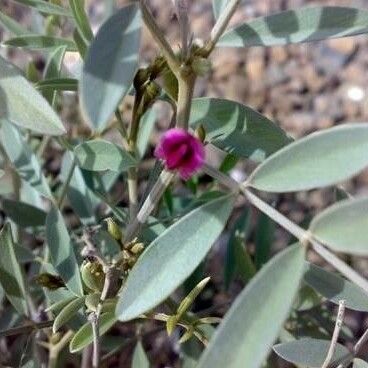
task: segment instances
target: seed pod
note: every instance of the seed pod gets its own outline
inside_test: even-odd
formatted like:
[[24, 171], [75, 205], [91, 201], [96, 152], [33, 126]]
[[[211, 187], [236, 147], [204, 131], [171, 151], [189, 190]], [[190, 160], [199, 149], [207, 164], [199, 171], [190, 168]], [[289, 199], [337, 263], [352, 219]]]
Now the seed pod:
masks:
[[91, 261], [87, 261], [82, 264], [81, 269], [81, 273], [82, 279], [87, 287], [92, 290], [98, 292], [102, 291], [104, 285], [105, 279], [105, 274], [104, 274], [102, 265], [99, 262], [95, 261], [89, 262]]

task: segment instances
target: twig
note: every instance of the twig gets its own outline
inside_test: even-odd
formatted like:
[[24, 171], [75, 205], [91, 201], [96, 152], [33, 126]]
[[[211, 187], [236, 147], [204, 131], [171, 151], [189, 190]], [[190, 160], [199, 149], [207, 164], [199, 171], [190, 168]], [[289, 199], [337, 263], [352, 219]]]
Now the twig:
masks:
[[337, 316], [334, 330], [329, 349], [326, 356], [325, 360], [321, 368], [328, 368], [333, 358], [334, 353], [335, 353], [337, 342], [343, 323], [345, 308], [345, 300], [340, 300], [339, 303], [338, 313]]
[[357, 355], [360, 351], [363, 345], [367, 342], [368, 338], [368, 328], [360, 338], [356, 344], [355, 344], [353, 349], [354, 355]]
[[244, 185], [240, 184], [230, 177], [220, 172], [216, 169], [206, 164], [203, 168], [204, 172], [216, 179], [225, 186], [233, 190], [237, 187], [249, 201], [253, 205], [297, 238], [301, 243], [305, 245], [309, 242], [312, 244], [313, 249], [331, 265], [348, 279], [363, 289], [368, 294], [368, 281], [361, 276], [354, 270], [328, 250], [320, 243], [316, 240], [310, 232], [306, 231], [293, 222], [247, 189]]
[[124, 242], [128, 242], [134, 238], [142, 225], [146, 222], [148, 218], [158, 203], [161, 197], [166, 189], [172, 181], [175, 176], [174, 172], [169, 172], [165, 170], [161, 173], [159, 178], [154, 185], [151, 191], [144, 202], [136, 217], [130, 223], [127, 227], [124, 238]]
[[207, 53], [210, 54], [213, 50], [216, 44], [221, 36], [224, 32], [229, 23], [239, 4], [241, 0], [230, 0], [227, 5], [223, 12], [218, 19], [213, 28], [211, 32], [211, 36], [210, 40], [207, 45], [206, 48]]
[[159, 45], [161, 51], [165, 57], [169, 66], [173, 72], [177, 72], [180, 68], [180, 63], [178, 59], [175, 55], [173, 50], [167, 41], [164, 35], [158, 26], [151, 12], [147, 6], [145, 0], [141, 0], [139, 1], [143, 19], [145, 24], [158, 45]]
[[183, 59], [185, 60], [188, 56], [188, 48], [189, 46], [188, 41], [188, 37], [190, 33], [189, 21], [188, 14], [188, 0], [173, 0], [174, 5], [176, 10], [177, 18], [179, 23], [181, 40]]
[[37, 323], [33, 322], [23, 326], [17, 327], [2, 331], [0, 331], [0, 337], [4, 337], [17, 335], [24, 334], [28, 334], [35, 330], [43, 329], [51, 327], [55, 321], [51, 320], [53, 321], [49, 321], [41, 322]]
[[92, 366], [94, 368], [98, 368], [100, 363], [100, 353], [99, 332], [99, 317], [96, 315], [98, 314], [94, 312], [90, 314], [88, 318], [91, 323], [92, 327], [93, 337], [93, 347]]

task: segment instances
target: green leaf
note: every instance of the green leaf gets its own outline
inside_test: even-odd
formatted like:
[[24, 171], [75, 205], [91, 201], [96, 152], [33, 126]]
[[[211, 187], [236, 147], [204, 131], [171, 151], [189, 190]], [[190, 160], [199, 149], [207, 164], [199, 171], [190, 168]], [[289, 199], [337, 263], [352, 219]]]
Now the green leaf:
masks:
[[24, 128], [29, 129], [38, 133], [50, 135], [60, 135], [66, 132], [60, 119], [47, 102], [32, 86], [22, 75], [20, 71], [10, 63], [0, 57], [0, 119], [6, 119], [11, 122]]
[[231, 282], [234, 278], [238, 269], [237, 264], [237, 259], [236, 248], [239, 242], [242, 248], [242, 243], [247, 237], [250, 230], [251, 220], [251, 214], [248, 207], [244, 211], [236, 221], [230, 231], [230, 236], [228, 244], [224, 268], [224, 282], [226, 291], [229, 287]]
[[22, 227], [31, 227], [44, 226], [46, 219], [46, 213], [42, 210], [38, 208], [23, 202], [20, 202], [9, 199], [2, 199], [2, 203], [3, 209], [7, 216], [12, 220], [18, 225]]
[[364, 154], [368, 149], [368, 124], [348, 124], [314, 133], [289, 145], [273, 155], [259, 166], [252, 174], [248, 181], [251, 186], [259, 190], [273, 192], [287, 192], [307, 190], [324, 187], [346, 180], [358, 173], [368, 165], [368, 156]]
[[359, 9], [344, 7], [307, 7], [295, 10], [290, 10], [264, 17], [259, 18], [238, 26], [226, 32], [219, 40], [218, 46], [227, 47], [275, 46], [296, 43], [316, 41], [331, 38], [336, 38], [350, 36], [368, 32], [368, 11]]
[[203, 125], [206, 131], [206, 139], [216, 146], [225, 151], [241, 157], [250, 158], [255, 161], [262, 161], [271, 154], [277, 151], [292, 141], [281, 128], [262, 115], [248, 107], [236, 102], [228, 100], [211, 98], [200, 98], [194, 100], [192, 106], [190, 120], [190, 124], [194, 127], [199, 124]]
[[[55, 78], [59, 76], [66, 50], [65, 46], [55, 48], [50, 54], [45, 68], [44, 75], [44, 79]], [[50, 104], [50, 105], [54, 107], [55, 100], [56, 96], [56, 92], [52, 89], [42, 90], [42, 94]]]
[[151, 109], [146, 112], [143, 116], [141, 120], [137, 139], [137, 149], [138, 157], [142, 159], [148, 147], [151, 134], [154, 128], [157, 117], [155, 110]]
[[234, 253], [236, 260], [236, 269], [243, 282], [247, 283], [257, 272], [256, 268], [247, 249], [243, 246], [243, 242], [238, 238], [236, 238], [234, 244]]
[[22, 315], [28, 316], [27, 297], [22, 271], [15, 254], [14, 245], [10, 224], [5, 224], [0, 233], [0, 251], [1, 255], [0, 260], [0, 281], [7, 297], [16, 310]]
[[30, 32], [20, 24], [10, 17], [5, 14], [1, 12], [0, 13], [0, 25], [10, 33], [11, 33], [17, 36], [24, 35]]
[[74, 150], [79, 166], [87, 170], [96, 171], [102, 171], [109, 170], [117, 172], [127, 171], [130, 167], [134, 167], [137, 162], [131, 155], [115, 144], [101, 139], [95, 139], [97, 140], [87, 141], [77, 146]]
[[[305, 367], [314, 368], [320, 368], [326, 358], [329, 347], [331, 343], [329, 340], [324, 340], [308, 338], [302, 338], [302, 339], [275, 345], [273, 348], [276, 353], [286, 361]], [[348, 355], [349, 351], [345, 347], [338, 343], [331, 363], [335, 362], [336, 363], [342, 358]], [[333, 364], [329, 365], [333, 367]]]
[[73, 92], [78, 90], [78, 81], [77, 79], [69, 78], [49, 78], [51, 79], [46, 79], [38, 82], [35, 84], [35, 88], [41, 91], [46, 91], [50, 90], [59, 91], [73, 91]]
[[43, 13], [55, 15], [67, 16], [71, 16], [71, 14], [69, 10], [55, 4], [50, 3], [43, 0], [12, 0], [20, 4], [34, 8]]
[[56, 207], [52, 207], [46, 219], [46, 238], [50, 253], [51, 264], [54, 266], [60, 276], [64, 281], [70, 291], [77, 295], [82, 296], [83, 292], [82, 282], [80, 277], [79, 268], [74, 251], [72, 242], [61, 214]]
[[74, 317], [80, 309], [84, 306], [85, 302], [85, 297], [80, 297], [76, 299], [67, 304], [58, 314], [54, 321], [53, 326], [53, 333], [55, 333], [64, 325]]
[[[94, 221], [95, 209], [99, 202], [88, 187], [85, 180], [83, 173], [79, 167], [75, 167], [67, 191], [67, 197], [71, 206], [75, 212], [79, 217], [83, 224], [89, 224]], [[61, 172], [60, 174], [61, 180], [65, 183], [72, 165], [73, 159], [73, 154], [70, 152], [66, 152], [62, 160]]]
[[[355, 199], [341, 201], [328, 208], [314, 218], [310, 226], [310, 231], [319, 241], [337, 251], [355, 254], [364, 255], [368, 255], [368, 234], [366, 230], [368, 226], [368, 198], [359, 198]], [[348, 164], [352, 165], [353, 161]]]
[[247, 368], [259, 368], [266, 358], [273, 342], [277, 337], [281, 327], [288, 315], [299, 286], [304, 270], [304, 247], [297, 244], [286, 249], [275, 257], [262, 268], [237, 298], [222, 322], [200, 360], [198, 368], [244, 368], [245, 361]]
[[222, 13], [226, 6], [228, 2], [228, 0], [212, 0], [212, 3], [213, 11], [215, 19], [218, 19], [221, 13]]
[[132, 364], [131, 368], [149, 368], [149, 363], [148, 359], [141, 342], [139, 341], [136, 346], [133, 353]]
[[212, 245], [223, 229], [232, 209], [234, 197], [228, 195], [197, 208], [183, 217], [154, 240], [139, 258], [136, 264], [131, 271], [120, 295], [116, 311], [117, 317], [123, 321], [131, 320], [156, 306], [167, 298], [195, 269], [206, 255]]
[[65, 46], [67, 49], [67, 51], [77, 51], [76, 45], [73, 40], [51, 36], [47, 36], [35, 34], [28, 34], [26, 35], [20, 36], [9, 39], [3, 42], [2, 45], [10, 47], [26, 48], [32, 50], [39, 50], [57, 47]]
[[78, 29], [79, 33], [88, 44], [93, 38], [93, 35], [87, 15], [84, 8], [84, 0], [69, 0], [69, 4]]
[[353, 361], [353, 368], [368, 368], [368, 364], [367, 362], [362, 360], [363, 359], [355, 358]]
[[258, 270], [267, 262], [270, 256], [271, 248], [274, 240], [275, 224], [270, 217], [260, 212], [258, 219], [255, 237], [255, 244], [256, 248], [255, 255], [255, 264]]
[[98, 130], [102, 130], [106, 125], [116, 109], [119, 103], [128, 91], [131, 85], [137, 66], [140, 37], [140, 12], [138, 6], [133, 4], [122, 8], [106, 21], [99, 30], [94, 40], [91, 44], [87, 55], [82, 74], [80, 91], [82, 107], [93, 127]]
[[[80, 351], [93, 342], [93, 336], [92, 327], [89, 321], [79, 329], [71, 340], [69, 348], [71, 353], [75, 353]], [[99, 330], [100, 336], [104, 335], [117, 321], [116, 317], [115, 317], [114, 313], [107, 312], [107, 313], [101, 315], [99, 322]]]
[[364, 312], [368, 312], [368, 296], [365, 291], [351, 282], [344, 279], [335, 273], [329, 272], [319, 267], [309, 263], [307, 263], [307, 269], [303, 280], [316, 291], [324, 297], [338, 305], [341, 300], [345, 300], [346, 308]]
[[7, 155], [20, 177], [36, 190], [40, 193], [49, 198], [53, 197], [45, 177], [44, 176], [40, 164], [31, 149], [25, 141], [16, 127], [4, 120], [2, 123], [0, 134], [1, 141]]

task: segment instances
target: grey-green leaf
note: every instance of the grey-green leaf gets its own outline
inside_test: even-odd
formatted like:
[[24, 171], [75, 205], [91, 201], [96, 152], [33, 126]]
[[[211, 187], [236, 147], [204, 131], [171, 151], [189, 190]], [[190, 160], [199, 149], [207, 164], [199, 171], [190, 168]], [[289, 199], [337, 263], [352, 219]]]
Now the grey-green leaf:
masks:
[[363, 359], [355, 358], [353, 362], [353, 368], [368, 368], [368, 362], [361, 360]]
[[334, 273], [327, 271], [322, 268], [307, 262], [307, 269], [303, 280], [316, 291], [324, 297], [338, 305], [340, 300], [344, 300], [347, 308], [368, 313], [368, 296], [365, 291], [351, 282]]
[[274, 46], [295, 43], [317, 41], [330, 38], [336, 38], [350, 36], [368, 32], [368, 10], [345, 7], [332, 7], [308, 7], [294, 10], [290, 10], [255, 19], [249, 22], [240, 25], [224, 33], [217, 46], [228, 47]]
[[251, 186], [259, 190], [271, 192], [289, 192], [307, 190], [329, 186], [341, 182], [350, 178], [368, 166], [368, 157], [365, 153], [368, 149], [368, 124], [360, 123], [356, 124], [347, 124], [314, 133], [291, 144], [271, 156], [254, 171], [248, 181]]
[[7, 216], [11, 219], [18, 225], [22, 227], [31, 227], [44, 226], [46, 219], [46, 213], [42, 210], [26, 203], [13, 200], [9, 199], [2, 199], [2, 203], [3, 209]]
[[[83, 224], [91, 224], [94, 220], [95, 208], [100, 201], [96, 198], [88, 187], [81, 169], [77, 165], [74, 169], [67, 192], [67, 196], [71, 206], [75, 212], [79, 217]], [[65, 183], [68, 178], [68, 174], [72, 168], [74, 157], [71, 152], [66, 152], [62, 160], [61, 172], [60, 173], [61, 180]]]
[[[45, 69], [43, 77], [44, 79], [55, 78], [59, 77], [59, 76], [66, 50], [66, 46], [63, 46], [55, 48], [48, 57], [47, 63]], [[46, 99], [52, 107], [54, 107], [56, 95], [55, 89], [43, 89], [42, 94]]]
[[67, 16], [71, 16], [71, 14], [69, 10], [55, 4], [41, 0], [12, 0], [20, 4], [31, 7], [43, 13], [55, 15]]
[[135, 347], [133, 355], [131, 368], [149, 368], [149, 363], [148, 359], [141, 342], [139, 341]]
[[116, 109], [121, 100], [128, 91], [131, 85], [137, 66], [140, 37], [140, 12], [138, 6], [133, 4], [122, 8], [107, 20], [102, 26], [90, 46], [83, 69], [80, 90], [81, 100], [83, 109], [93, 127], [98, 130], [102, 130], [106, 125]]
[[364, 198], [359, 198], [341, 201], [325, 210], [314, 218], [310, 226], [310, 230], [315, 237], [324, 244], [337, 251], [361, 255], [368, 255], [368, 234], [366, 230], [368, 227], [368, 197]]
[[109, 170], [117, 172], [127, 171], [130, 167], [134, 167], [137, 163], [135, 159], [131, 155], [115, 144], [101, 139], [94, 140], [85, 142], [77, 146], [74, 151], [78, 162], [79, 166], [87, 170], [96, 171], [102, 171]]
[[228, 312], [201, 358], [197, 368], [244, 368], [245, 361], [247, 368], [259, 368], [266, 358], [272, 345], [278, 334], [281, 327], [288, 315], [299, 286], [304, 270], [304, 248], [297, 244], [286, 249], [271, 260], [257, 274], [237, 298]]
[[262, 161], [267, 157], [291, 142], [291, 138], [288, 137], [284, 131], [271, 121], [262, 115], [248, 107], [236, 102], [224, 99], [208, 98], [201, 98], [193, 100], [190, 119], [190, 124], [194, 127], [202, 123], [206, 131], [206, 139], [221, 149], [240, 157], [252, 158], [255, 161]]
[[85, 301], [85, 297], [80, 297], [76, 299], [67, 304], [58, 314], [55, 319], [53, 325], [53, 333], [55, 333], [64, 325], [74, 317], [77, 313], [84, 305]]
[[30, 32], [19, 23], [17, 22], [12, 18], [1, 12], [0, 13], [0, 25], [8, 31], [8, 32], [13, 34], [17, 36], [26, 34]]
[[25, 34], [27, 35], [18, 36], [7, 40], [2, 43], [2, 45], [10, 47], [26, 48], [32, 50], [40, 50], [58, 47], [62, 47], [63, 46], [67, 48], [67, 51], [77, 51], [76, 45], [73, 40], [51, 36], [47, 36], [35, 34]]
[[8, 299], [18, 312], [22, 315], [28, 315], [27, 298], [23, 276], [19, 263], [16, 257], [12, 232], [10, 224], [5, 224], [0, 233], [0, 250], [1, 254], [0, 261], [0, 282]]
[[0, 134], [2, 144], [9, 159], [19, 175], [21, 179], [25, 181], [33, 188], [48, 198], [53, 197], [45, 177], [42, 172], [42, 169], [35, 155], [18, 130], [19, 129], [3, 119]]
[[213, 14], [214, 12], [215, 19], [218, 19], [220, 15], [224, 10], [228, 2], [228, 0], [212, 0]]
[[93, 39], [93, 35], [87, 15], [84, 8], [84, 4], [85, 4], [84, 0], [69, 0], [69, 4], [74, 18], [76, 23], [76, 25], [80, 35], [83, 37], [84, 41], [88, 43], [89, 42]]
[[46, 234], [47, 244], [49, 248], [51, 262], [66, 284], [69, 290], [73, 292], [74, 294], [82, 296], [83, 292], [82, 282], [80, 276], [79, 269], [74, 250], [73, 244], [69, 235], [62, 216], [58, 209], [56, 207], [52, 207], [46, 219]]
[[73, 91], [73, 92], [78, 90], [78, 80], [73, 78], [49, 78], [51, 79], [46, 79], [38, 82], [35, 84], [35, 88], [41, 91], [55, 90], [56, 91]]
[[156, 306], [168, 297], [195, 269], [206, 255], [214, 242], [224, 227], [232, 209], [234, 198], [231, 194], [208, 203], [194, 210], [175, 223], [154, 240], [140, 257], [130, 273], [119, 298], [116, 314], [119, 319], [125, 321], [133, 319]]
[[[273, 348], [276, 353], [285, 360], [303, 367], [316, 368], [320, 368], [323, 364], [326, 358], [329, 347], [331, 343], [329, 340], [324, 340], [308, 338], [302, 338], [302, 339], [275, 345]], [[337, 344], [331, 363], [336, 362], [345, 357], [348, 356], [349, 352], [343, 345]]]
[[[90, 322], [88, 322], [79, 329], [74, 336], [71, 341], [69, 347], [71, 353], [75, 353], [81, 350], [93, 342], [93, 338], [92, 327]], [[99, 332], [101, 336], [107, 332], [117, 321], [116, 317], [115, 317], [114, 313], [108, 312], [101, 315], [99, 323], [99, 327], [100, 331]]]
[[53, 135], [60, 135], [66, 132], [60, 119], [47, 102], [32, 86], [22, 75], [18, 69], [4, 59], [0, 57], [0, 119], [5, 119], [19, 126], [42, 134]]

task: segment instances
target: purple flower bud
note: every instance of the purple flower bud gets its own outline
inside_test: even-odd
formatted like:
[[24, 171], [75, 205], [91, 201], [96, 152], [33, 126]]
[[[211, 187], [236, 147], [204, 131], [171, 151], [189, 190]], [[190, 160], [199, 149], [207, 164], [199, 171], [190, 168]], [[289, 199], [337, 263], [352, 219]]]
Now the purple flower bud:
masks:
[[191, 176], [203, 166], [205, 158], [205, 151], [202, 142], [188, 132], [183, 129], [177, 128], [168, 130], [162, 137], [159, 144], [154, 151], [155, 157], [163, 160], [168, 170], [178, 170], [181, 178], [185, 180], [189, 179]]

